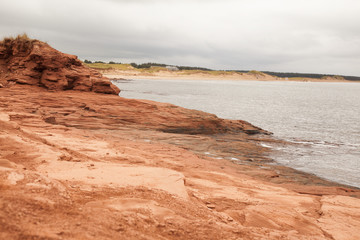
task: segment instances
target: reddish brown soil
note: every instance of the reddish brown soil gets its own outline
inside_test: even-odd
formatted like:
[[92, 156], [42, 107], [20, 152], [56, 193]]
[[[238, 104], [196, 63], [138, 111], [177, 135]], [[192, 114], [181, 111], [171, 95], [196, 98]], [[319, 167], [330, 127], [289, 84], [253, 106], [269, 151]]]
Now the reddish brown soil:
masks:
[[[269, 150], [258, 145], [263, 141], [276, 141], [263, 131], [243, 121], [222, 120], [213, 115], [170, 105], [148, 101], [129, 100], [112, 95], [73, 91], [50, 92], [43, 88], [25, 85], [16, 85], [10, 88], [0, 88], [0, 239], [358, 239], [360, 226], [360, 191], [328, 182], [287, 168], [268, 165], [271, 160], [267, 156]], [[228, 161], [233, 157], [240, 161]]]

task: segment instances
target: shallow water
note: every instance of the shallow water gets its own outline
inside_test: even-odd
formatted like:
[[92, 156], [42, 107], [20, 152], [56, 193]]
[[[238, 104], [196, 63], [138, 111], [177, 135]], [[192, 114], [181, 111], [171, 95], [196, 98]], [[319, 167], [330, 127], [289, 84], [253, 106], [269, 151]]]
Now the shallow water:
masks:
[[277, 162], [306, 172], [313, 173], [324, 178], [353, 186], [360, 187], [360, 83], [323, 83], [301, 82], [272, 82], [250, 81], [205, 81], [171, 80], [132, 80], [115, 83], [122, 89], [120, 96], [130, 98], [145, 99], [171, 103], [188, 108], [200, 110], [216, 114], [218, 117], [230, 119], [241, 119], [274, 133], [276, 137], [300, 144], [280, 149], [276, 147], [279, 152], [274, 158]]

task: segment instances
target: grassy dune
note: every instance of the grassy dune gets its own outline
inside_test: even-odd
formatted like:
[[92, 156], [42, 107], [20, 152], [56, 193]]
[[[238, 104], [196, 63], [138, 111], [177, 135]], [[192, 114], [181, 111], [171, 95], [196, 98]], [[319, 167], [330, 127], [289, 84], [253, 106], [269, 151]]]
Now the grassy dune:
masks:
[[103, 70], [108, 70], [112, 69], [121, 70], [136, 70], [129, 64], [117, 64], [99, 63], [83, 63], [87, 66], [91, 68]]

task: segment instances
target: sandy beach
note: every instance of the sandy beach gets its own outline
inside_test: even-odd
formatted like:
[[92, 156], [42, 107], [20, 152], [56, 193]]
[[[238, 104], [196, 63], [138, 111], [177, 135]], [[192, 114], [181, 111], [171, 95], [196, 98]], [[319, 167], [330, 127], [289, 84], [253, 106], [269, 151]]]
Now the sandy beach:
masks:
[[322, 79], [310, 78], [282, 78], [262, 73], [238, 73], [226, 72], [222, 73], [218, 71], [215, 74], [210, 72], [202, 72], [198, 73], [189, 71], [160, 71], [148, 73], [143, 71], [133, 70], [118, 70], [114, 69], [104, 70], [99, 70], [103, 75], [111, 79], [116, 79], [120, 78], [129, 79], [145, 79], [174, 80], [226, 80], [241, 81], [245, 80], [268, 81], [286, 81], [309, 82], [360, 82], [358, 81], [352, 81], [330, 77]]

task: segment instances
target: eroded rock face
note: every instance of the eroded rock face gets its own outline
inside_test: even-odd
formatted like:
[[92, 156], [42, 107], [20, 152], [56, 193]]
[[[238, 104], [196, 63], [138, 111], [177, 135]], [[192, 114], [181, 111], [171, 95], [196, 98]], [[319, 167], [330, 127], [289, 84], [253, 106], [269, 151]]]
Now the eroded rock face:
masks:
[[110, 82], [108, 78], [104, 77], [98, 72], [83, 65], [81, 61], [76, 56], [62, 53], [51, 47], [46, 43], [36, 40], [19, 37], [15, 39], [4, 39], [0, 44], [0, 84], [4, 87], [15, 83], [33, 85], [39, 85], [51, 90], [71, 90], [90, 91], [109, 94], [119, 94], [120, 90]]

